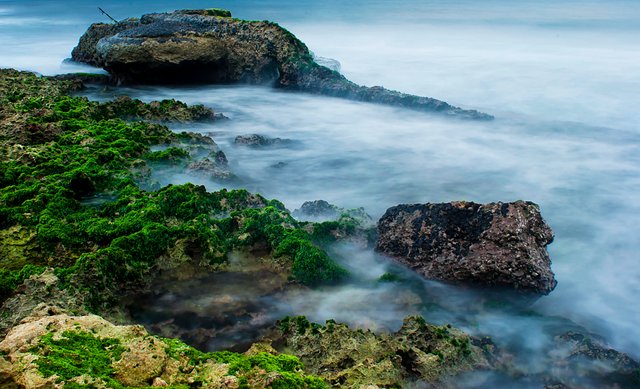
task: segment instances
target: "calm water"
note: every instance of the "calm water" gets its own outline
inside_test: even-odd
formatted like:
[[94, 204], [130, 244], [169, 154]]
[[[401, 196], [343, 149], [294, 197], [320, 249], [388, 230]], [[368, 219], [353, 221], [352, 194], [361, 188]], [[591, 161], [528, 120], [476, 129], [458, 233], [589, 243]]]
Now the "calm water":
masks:
[[[494, 114], [497, 120], [486, 123], [460, 122], [404, 110], [314, 96], [284, 93], [256, 87], [133, 88], [89, 91], [90, 98], [107, 99], [124, 93], [146, 100], [169, 98], [208, 105], [233, 119], [223, 124], [188, 126], [189, 130], [211, 134], [227, 155], [243, 187], [283, 201], [292, 210], [306, 200], [323, 199], [345, 207], [363, 207], [377, 219], [388, 207], [399, 203], [468, 200], [482, 202], [524, 199], [536, 202], [557, 236], [549, 248], [559, 287], [537, 302], [527, 314], [477, 308], [473, 295], [430, 282], [394, 291], [371, 282], [391, 264], [369, 252], [346, 247], [337, 248], [346, 264], [363, 273], [353, 285], [299, 295], [283, 296], [271, 303], [281, 312], [296, 311], [320, 320], [335, 318], [364, 326], [395, 328], [406, 312], [420, 312], [433, 321], [454, 323], [474, 333], [489, 334], [524, 351], [521, 363], [531, 370], [542, 369], [538, 356], [543, 355], [556, 323], [568, 319], [604, 337], [615, 347], [640, 358], [640, 204], [640, 22], [639, 1], [522, 1], [517, 5], [507, 1], [369, 1], [221, 1], [216, 3], [191, 1], [92, 2], [0, 1], [0, 66], [34, 70], [46, 74], [77, 70], [76, 66], [61, 64], [91, 21], [106, 21], [95, 8], [102, 5], [117, 19], [153, 11], [216, 6], [229, 8], [238, 18], [275, 20], [301, 38], [315, 54], [339, 60], [343, 74], [356, 82], [439, 98], [460, 106]], [[292, 147], [257, 150], [233, 146], [234, 136], [253, 133], [296, 140]], [[162, 183], [197, 181], [193, 176], [157, 174]], [[221, 183], [201, 182], [214, 191]]]

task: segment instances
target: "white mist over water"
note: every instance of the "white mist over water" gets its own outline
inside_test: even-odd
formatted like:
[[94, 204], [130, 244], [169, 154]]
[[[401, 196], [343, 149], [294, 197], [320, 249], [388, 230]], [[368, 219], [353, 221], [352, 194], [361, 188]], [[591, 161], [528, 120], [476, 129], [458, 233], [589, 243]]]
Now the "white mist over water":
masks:
[[[281, 200], [292, 210], [306, 200], [323, 199], [344, 207], [363, 207], [376, 218], [397, 203], [453, 201], [462, 199], [483, 202], [523, 199], [536, 202], [557, 236], [549, 248], [558, 282], [557, 290], [535, 303], [534, 312], [567, 318], [606, 337], [616, 347], [640, 358], [640, 237], [637, 232], [640, 215], [640, 23], [640, 2], [631, 1], [524, 1], [438, 1], [269, 2], [257, 1], [217, 1], [240, 18], [275, 20], [294, 33], [318, 55], [338, 59], [343, 73], [354, 81], [442, 99], [459, 106], [478, 109], [496, 115], [495, 122], [458, 121], [401, 109], [301, 94], [292, 94], [256, 87], [126, 88], [110, 91], [89, 91], [91, 98], [110, 98], [119, 93], [147, 100], [170, 98], [209, 105], [233, 120], [207, 125], [192, 125], [188, 129], [211, 134], [229, 158], [233, 172], [244, 180], [241, 186]], [[51, 73], [66, 71], [60, 65], [91, 21], [107, 21], [96, 11], [94, 2], [0, 1], [0, 65]], [[544, 327], [531, 318], [492, 313], [471, 314], [478, 326], [465, 326], [463, 316], [451, 313], [449, 319], [476, 333], [507, 334], [544, 334]], [[354, 301], [366, 301], [381, 295], [366, 289], [343, 289], [331, 295], [304, 296], [311, 301], [324, 301], [323, 310], [308, 310], [317, 319], [347, 317], [358, 309], [340, 304], [348, 293]], [[119, 19], [147, 12], [212, 6], [209, 1], [111, 2], [107, 10]], [[233, 146], [234, 136], [255, 133], [298, 141], [289, 147], [258, 150]], [[186, 176], [162, 178], [168, 183], [194, 179]], [[224, 184], [207, 182], [212, 191]], [[530, 336], [534, 344], [545, 336]]]

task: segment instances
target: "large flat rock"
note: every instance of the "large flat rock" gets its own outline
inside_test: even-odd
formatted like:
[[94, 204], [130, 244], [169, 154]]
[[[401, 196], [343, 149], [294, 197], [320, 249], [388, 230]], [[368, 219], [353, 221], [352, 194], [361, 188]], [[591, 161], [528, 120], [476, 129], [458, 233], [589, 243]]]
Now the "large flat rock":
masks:
[[465, 119], [490, 120], [493, 116], [474, 110], [465, 110], [436, 99], [411, 95], [386, 89], [380, 86], [368, 87], [358, 85], [348, 80], [338, 72], [317, 63], [306, 45], [285, 29], [275, 23], [267, 21], [246, 21], [230, 17], [230, 13], [215, 12], [211, 10], [183, 10], [166, 13], [145, 14], [140, 18], [130, 18], [115, 24], [96, 23], [90, 26], [72, 52], [72, 60], [103, 68], [109, 72], [116, 83], [172, 84], [189, 83], [247, 83], [272, 85], [276, 87], [432, 112]]

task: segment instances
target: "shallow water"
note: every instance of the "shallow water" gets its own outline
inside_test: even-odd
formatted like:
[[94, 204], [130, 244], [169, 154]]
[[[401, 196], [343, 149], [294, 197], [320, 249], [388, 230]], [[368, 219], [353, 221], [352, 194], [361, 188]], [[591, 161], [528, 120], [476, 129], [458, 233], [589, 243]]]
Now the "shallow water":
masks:
[[[341, 247], [343, 259], [355, 269], [375, 269], [376, 274], [359, 275], [359, 283], [278, 298], [273, 304], [283, 312], [294, 311], [320, 321], [331, 318], [371, 327], [398, 328], [402, 315], [418, 311], [434, 322], [450, 322], [476, 334], [489, 334], [521, 351], [522, 361], [531, 370], [542, 369], [540, 358], [558, 324], [570, 320], [606, 338], [615, 347], [640, 359], [640, 238], [636, 230], [640, 214], [640, 110], [640, 3], [632, 1], [529, 1], [519, 2], [431, 1], [405, 0], [396, 2], [220, 1], [216, 5], [229, 8], [240, 18], [276, 20], [303, 40], [318, 55], [339, 60], [343, 74], [355, 81], [443, 99], [455, 105], [495, 114], [496, 121], [476, 123], [387, 107], [247, 86], [218, 86], [174, 88], [143, 87], [87, 91], [92, 99], [108, 99], [123, 93], [146, 100], [169, 98], [209, 105], [232, 120], [177, 128], [211, 134], [226, 154], [240, 186], [283, 201], [291, 211], [307, 200], [323, 199], [344, 207], [364, 207], [375, 218], [397, 203], [469, 200], [484, 202], [523, 199], [537, 202], [557, 237], [549, 249], [559, 287], [525, 312], [479, 307], [474, 293], [429, 282], [413, 282], [404, 290], [370, 281], [391, 265], [370, 252]], [[0, 65], [53, 73], [69, 70], [71, 65], [60, 65], [90, 21], [103, 20], [92, 2], [65, 2], [64, 8], [51, 1], [0, 1]], [[210, 6], [209, 2], [111, 2], [107, 10], [118, 19], [151, 11]], [[291, 147], [256, 149], [234, 146], [234, 136], [252, 133], [295, 140]], [[196, 181], [214, 190], [226, 185], [185, 175], [157, 176], [162, 183]]]

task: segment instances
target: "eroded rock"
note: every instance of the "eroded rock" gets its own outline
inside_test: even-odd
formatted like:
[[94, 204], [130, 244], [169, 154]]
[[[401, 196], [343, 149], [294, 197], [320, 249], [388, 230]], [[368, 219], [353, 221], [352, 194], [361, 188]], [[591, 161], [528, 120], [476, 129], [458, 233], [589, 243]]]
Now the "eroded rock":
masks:
[[426, 111], [431, 111], [462, 118], [488, 120], [493, 116], [473, 110], [465, 110], [432, 98], [411, 95], [389, 90], [378, 86], [370, 88], [353, 83], [336, 71], [319, 64], [305, 45], [287, 30], [274, 23], [266, 21], [248, 21], [232, 18], [225, 13], [212, 13], [205, 10], [184, 10], [165, 13], [146, 14], [139, 19], [128, 19], [116, 24], [96, 23], [89, 27], [72, 53], [73, 60], [105, 68], [117, 83], [144, 83], [161, 84], [184, 83], [239, 83], [270, 84], [278, 87]]
[[36, 315], [41, 316], [52, 315], [71, 312], [78, 313], [86, 313], [84, 306], [85, 295], [81, 292], [72, 293], [66, 289], [61, 289], [58, 277], [54, 274], [53, 269], [47, 269], [42, 274], [33, 276], [26, 280], [18, 289], [15, 294], [6, 300], [2, 305], [1, 310], [3, 314], [0, 318], [0, 340], [6, 335], [9, 329], [15, 326], [27, 317]]
[[246, 135], [240, 135], [235, 138], [234, 142], [236, 145], [252, 147], [256, 148], [272, 146], [283, 146], [293, 143], [290, 139], [275, 138], [271, 138], [263, 135], [255, 134], [248, 134]]
[[304, 317], [284, 318], [279, 324], [279, 328], [273, 338], [273, 343], [277, 349], [286, 350], [300, 358], [310, 372], [319, 375], [334, 386], [341, 387], [358, 388], [370, 385], [376, 387], [403, 387], [410, 383], [417, 383], [423, 386], [432, 385], [439, 387], [449, 387], [448, 379], [463, 372], [478, 369], [491, 369], [484, 351], [473, 344], [472, 339], [462, 332], [449, 326], [435, 326], [428, 324], [420, 317], [406, 317], [402, 326], [396, 333], [389, 334], [385, 333], [376, 334], [368, 330], [354, 330], [343, 324], [330, 320], [323, 326], [310, 322]]
[[627, 388], [640, 386], [640, 364], [628, 355], [611, 348], [598, 339], [576, 332], [571, 331], [555, 337], [555, 351], [551, 354], [553, 368], [549, 370], [553, 373], [550, 381], [556, 382], [567, 388], [598, 387]]
[[392, 257], [430, 279], [487, 287], [508, 287], [527, 294], [549, 294], [556, 285], [546, 247], [553, 239], [552, 231], [542, 218], [537, 205], [531, 202], [518, 201], [511, 203], [492, 203], [483, 205], [470, 202], [454, 202], [450, 203], [401, 205], [389, 208], [378, 222], [378, 238], [376, 249]]
[[[271, 383], [276, 387], [292, 387], [291, 384], [296, 383], [295, 387], [306, 387], [305, 382], [311, 387], [324, 387], [322, 380], [301, 372], [299, 361], [293, 357], [273, 355], [263, 351], [250, 355], [227, 353], [204, 353], [190, 347], [179, 341], [149, 335], [143, 327], [138, 325], [117, 326], [96, 315], [71, 316], [65, 313], [51, 316], [32, 315], [12, 329], [0, 344], [0, 382], [3, 388], [60, 388], [72, 385], [106, 388], [121, 387], [148, 387], [150, 383], [154, 386], [225, 388], [238, 388], [240, 382], [245, 382], [244, 387], [263, 388], [265, 382]], [[233, 363], [237, 363], [237, 368], [231, 371]]]

